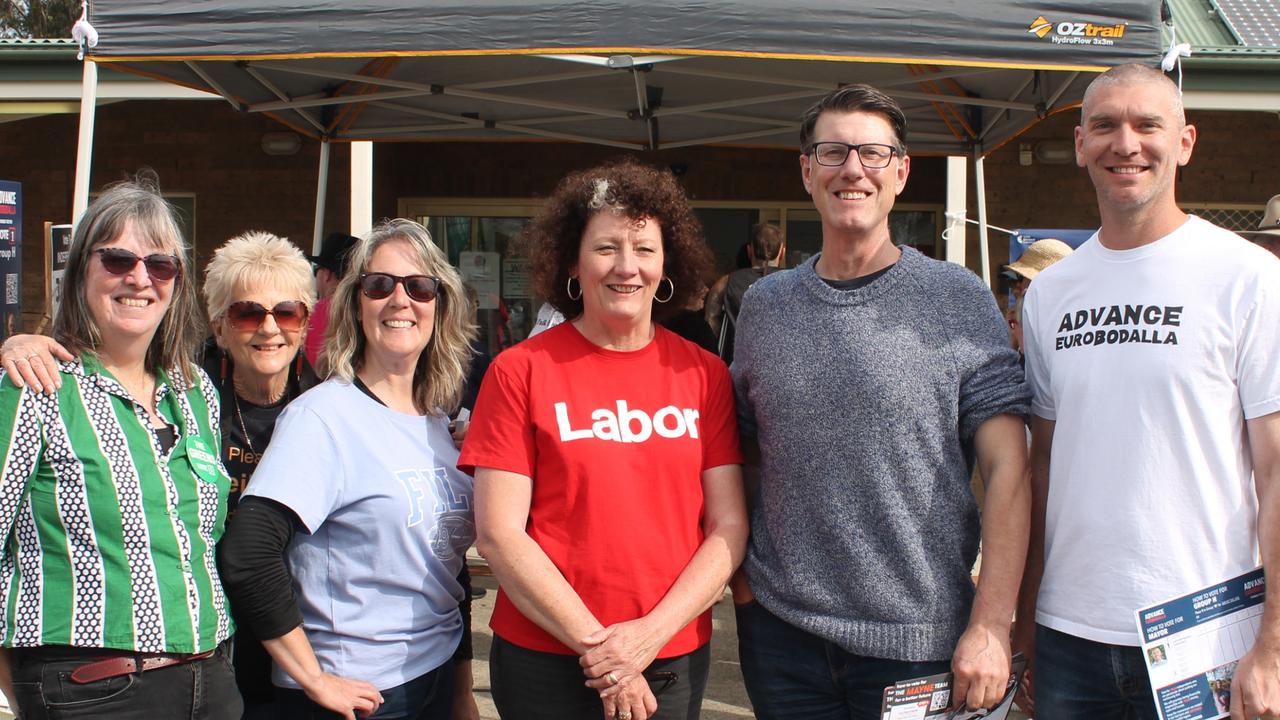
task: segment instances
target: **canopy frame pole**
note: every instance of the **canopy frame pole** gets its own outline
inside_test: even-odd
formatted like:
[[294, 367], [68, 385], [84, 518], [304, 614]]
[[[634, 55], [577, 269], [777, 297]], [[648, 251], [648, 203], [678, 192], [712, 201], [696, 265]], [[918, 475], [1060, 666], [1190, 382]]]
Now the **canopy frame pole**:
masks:
[[243, 111], [245, 108], [239, 101], [235, 100], [225, 88], [217, 82], [194, 61], [184, 61], [185, 65], [220, 96], [238, 111]]
[[374, 145], [372, 141], [354, 141], [350, 143], [351, 157], [351, 203], [350, 234], [363, 237], [373, 226], [373, 183]]
[[74, 184], [72, 220], [73, 224], [77, 224], [87, 208], [90, 182], [96, 110], [98, 76], [96, 62], [86, 59], [83, 63], [82, 90], [79, 123], [76, 169]]
[[944, 260], [963, 266], [966, 264], [967, 239], [966, 235], [967, 195], [967, 158], [963, 156], [947, 156], [946, 161], [946, 190], [945, 211], [946, 225], [943, 235], [945, 243], [944, 248]]
[[324, 222], [326, 211], [327, 188], [330, 165], [330, 150], [331, 146], [329, 138], [322, 138], [320, 148], [313, 232], [312, 255], [317, 256], [321, 253], [324, 233]]
[[987, 209], [986, 203], [984, 161], [981, 145], [975, 145], [973, 153], [975, 178], [975, 189], [978, 213], [979, 237], [979, 255], [981, 266], [981, 271], [980, 275], [985, 285], [992, 288], [988, 234]]
[[[280, 100], [285, 101], [289, 100], [288, 96], [277, 86], [251, 66], [246, 65], [243, 69], [261, 85], [274, 95]], [[300, 109], [294, 111], [320, 133], [323, 135], [329, 132], [327, 128], [311, 114]]]

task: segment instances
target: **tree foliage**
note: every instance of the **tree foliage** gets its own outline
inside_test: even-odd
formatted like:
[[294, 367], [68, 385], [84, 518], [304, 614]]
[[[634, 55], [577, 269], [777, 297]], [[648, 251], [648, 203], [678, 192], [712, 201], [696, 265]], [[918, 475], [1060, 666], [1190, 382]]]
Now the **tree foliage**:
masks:
[[79, 17], [81, 12], [82, 0], [0, 0], [0, 37], [33, 38], [71, 38], [71, 27]]

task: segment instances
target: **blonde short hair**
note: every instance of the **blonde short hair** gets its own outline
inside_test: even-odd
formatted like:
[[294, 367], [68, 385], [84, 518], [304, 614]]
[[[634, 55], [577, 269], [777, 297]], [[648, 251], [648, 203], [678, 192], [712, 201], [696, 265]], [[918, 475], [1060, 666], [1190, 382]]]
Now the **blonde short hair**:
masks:
[[419, 357], [413, 380], [414, 402], [420, 410], [430, 413], [450, 413], [460, 401], [473, 353], [471, 345], [476, 333], [461, 278], [424, 226], [407, 219], [384, 220], [350, 249], [348, 270], [334, 293], [329, 307], [330, 317], [324, 352], [321, 359], [322, 372], [350, 383], [363, 363], [366, 341], [360, 318], [360, 275], [365, 272], [377, 248], [388, 242], [400, 240], [408, 243], [416, 255], [424, 273], [440, 278], [432, 337]]
[[215, 322], [222, 318], [231, 304], [236, 301], [234, 294], [238, 289], [249, 289], [265, 287], [279, 287], [288, 290], [294, 299], [304, 302], [309, 309], [314, 309], [316, 298], [315, 288], [310, 263], [300, 249], [285, 239], [267, 232], [250, 231], [232, 238], [218, 248], [206, 269], [203, 293], [209, 320]]

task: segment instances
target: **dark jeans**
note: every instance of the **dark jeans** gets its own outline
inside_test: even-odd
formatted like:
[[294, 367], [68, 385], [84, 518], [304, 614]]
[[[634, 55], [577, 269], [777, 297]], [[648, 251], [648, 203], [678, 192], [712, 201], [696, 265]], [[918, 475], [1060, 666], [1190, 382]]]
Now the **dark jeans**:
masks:
[[[380, 691], [384, 701], [375, 713], [366, 717], [381, 720], [449, 720], [453, 701], [454, 689], [455, 663], [448, 658], [440, 667], [396, 687]], [[277, 688], [278, 717], [284, 720], [324, 720], [343, 717], [317, 705], [308, 698], [303, 691], [295, 689]]]
[[229, 642], [224, 642], [211, 657], [199, 661], [80, 684], [71, 680], [71, 673], [80, 666], [119, 652], [98, 649], [49, 646], [11, 651], [12, 674], [19, 717], [23, 720], [70, 720], [82, 718], [125, 720], [240, 720], [242, 706], [231, 666]]
[[[540, 652], [521, 648], [495, 635], [490, 654], [490, 672], [493, 700], [502, 720], [600, 720], [603, 716], [603, 705], [597, 691], [585, 686], [586, 678], [577, 656]], [[655, 660], [645, 672], [658, 704], [658, 711], [650, 717], [656, 720], [696, 720], [699, 716], [711, 661], [708, 644], [691, 653], [680, 656]], [[678, 679], [669, 686], [654, 674], [674, 672]]]
[[835, 644], [790, 625], [754, 601], [736, 608], [740, 660], [746, 688], [758, 720], [880, 720], [884, 689], [895, 682], [950, 671], [950, 661], [910, 662], [860, 656], [845, 651]]
[[1158, 716], [1141, 647], [1111, 645], [1087, 640], [1038, 625], [1036, 629], [1036, 656], [1034, 670], [1034, 689], [1037, 720], [1156, 720]]

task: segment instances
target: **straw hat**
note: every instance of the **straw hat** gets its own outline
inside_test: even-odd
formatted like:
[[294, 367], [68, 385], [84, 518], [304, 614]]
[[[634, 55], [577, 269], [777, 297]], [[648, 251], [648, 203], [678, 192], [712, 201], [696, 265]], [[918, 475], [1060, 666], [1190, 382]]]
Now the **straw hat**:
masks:
[[1073, 249], [1066, 243], [1058, 239], [1049, 238], [1036, 241], [1028, 247], [1016, 262], [1009, 264], [1003, 272], [1005, 276], [1015, 280], [1022, 277], [1032, 280], [1045, 269], [1072, 253]]
[[1266, 239], [1262, 236], [1272, 236], [1280, 239], [1280, 195], [1276, 195], [1268, 201], [1264, 215], [1257, 230], [1249, 231], [1237, 231], [1242, 235], [1255, 240]]

